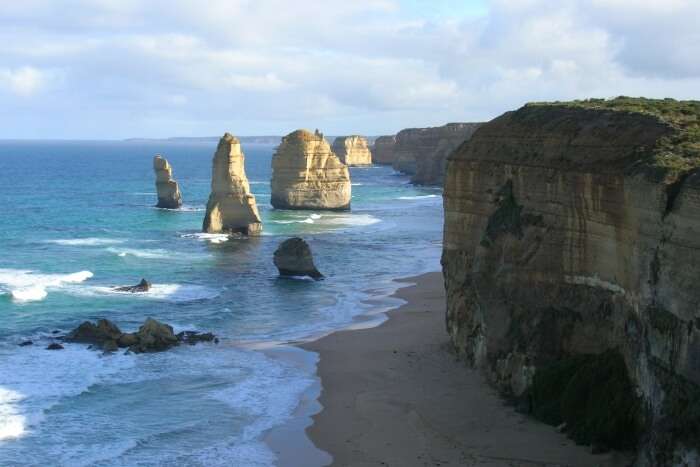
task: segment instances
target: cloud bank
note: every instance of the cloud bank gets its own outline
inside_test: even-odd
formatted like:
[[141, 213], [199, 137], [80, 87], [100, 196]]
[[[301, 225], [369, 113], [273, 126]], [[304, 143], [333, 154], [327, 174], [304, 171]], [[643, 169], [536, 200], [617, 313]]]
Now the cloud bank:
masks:
[[214, 135], [229, 131], [239, 134], [282, 134], [299, 127], [320, 128], [328, 134], [387, 134], [405, 127], [490, 119], [527, 101], [635, 95], [654, 97], [697, 98], [700, 87], [700, 4], [695, 0], [500, 0], [483, 1], [313, 0], [292, 3], [285, 0], [150, 0], [27, 0], [4, 3], [0, 13], [0, 96], [4, 108], [0, 130], [1, 138], [106, 138]]

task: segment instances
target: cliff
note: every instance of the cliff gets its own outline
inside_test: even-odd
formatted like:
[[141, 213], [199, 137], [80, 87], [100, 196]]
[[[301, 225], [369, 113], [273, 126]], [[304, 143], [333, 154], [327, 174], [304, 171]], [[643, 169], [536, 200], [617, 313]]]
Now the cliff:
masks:
[[271, 204], [277, 209], [326, 209], [339, 210], [350, 209], [351, 187], [349, 170], [332, 151], [328, 143], [318, 130], [314, 133], [304, 130], [297, 130], [284, 137], [272, 158]]
[[372, 165], [372, 156], [366, 138], [358, 135], [342, 136], [336, 138], [332, 146], [332, 150], [345, 165], [352, 166]]
[[255, 198], [251, 193], [244, 166], [244, 156], [238, 139], [227, 132], [220, 140], [213, 158], [211, 189], [203, 225], [203, 232], [216, 233], [220, 232], [231, 233], [241, 233], [247, 235], [259, 235], [263, 229]]
[[385, 165], [392, 165], [394, 160], [394, 149], [396, 141], [396, 137], [392, 135], [390, 136], [381, 136], [376, 139], [371, 149], [372, 159], [373, 163]]
[[172, 179], [172, 168], [166, 159], [159, 155], [155, 155], [153, 162], [153, 166], [156, 176], [156, 186], [158, 201], [155, 207], [169, 209], [178, 209], [182, 204], [182, 199], [179, 187], [176, 181]]
[[474, 365], [483, 369], [499, 389], [525, 403], [525, 407], [544, 421], [562, 425], [573, 439], [599, 447], [637, 448], [637, 465], [696, 465], [700, 440], [700, 292], [697, 286], [700, 258], [700, 102], [620, 98], [608, 101], [599, 100], [527, 105], [483, 125], [449, 160], [444, 193], [445, 225], [442, 263], [447, 293], [447, 328], [456, 349]]
[[393, 153], [393, 169], [411, 175], [413, 183], [431, 185], [441, 185], [443, 182], [447, 158], [457, 147], [470, 137], [479, 125], [478, 123], [451, 123], [440, 127], [407, 129], [399, 132], [396, 136], [396, 142]]

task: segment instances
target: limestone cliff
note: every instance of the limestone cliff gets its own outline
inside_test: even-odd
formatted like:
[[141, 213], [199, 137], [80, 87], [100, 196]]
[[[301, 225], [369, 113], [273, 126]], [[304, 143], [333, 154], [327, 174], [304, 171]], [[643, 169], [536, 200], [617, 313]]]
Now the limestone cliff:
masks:
[[172, 179], [172, 168], [166, 159], [159, 155], [155, 155], [153, 162], [153, 166], [156, 176], [156, 186], [158, 201], [156, 207], [168, 209], [178, 209], [182, 204], [182, 199], [179, 187], [176, 181]]
[[[447, 294], [447, 327], [455, 347], [473, 364], [484, 369], [500, 389], [514, 396], [527, 396], [530, 409], [552, 423], [566, 423], [566, 430], [578, 441], [614, 447], [638, 447], [637, 465], [671, 465], [697, 462], [700, 439], [700, 292], [696, 282], [700, 272], [700, 103], [619, 98], [611, 101], [595, 100], [569, 103], [531, 104], [484, 124], [449, 160], [444, 193], [445, 216], [443, 265]], [[601, 407], [585, 406], [582, 394], [600, 402]]]
[[332, 150], [345, 165], [352, 166], [372, 165], [372, 155], [368, 146], [367, 139], [361, 136], [355, 135], [350, 136], [343, 136], [335, 138], [332, 148]]
[[399, 132], [396, 136], [396, 142], [393, 153], [393, 169], [411, 175], [413, 183], [431, 185], [441, 185], [443, 181], [447, 158], [451, 152], [471, 136], [479, 125], [478, 123], [452, 123], [439, 127], [406, 129]]
[[255, 198], [251, 193], [244, 165], [244, 156], [238, 139], [227, 132], [220, 140], [213, 158], [211, 189], [203, 225], [203, 231], [211, 233], [241, 233], [245, 235], [259, 235], [263, 229]]
[[328, 143], [318, 130], [314, 133], [304, 130], [297, 130], [284, 137], [272, 158], [271, 204], [277, 209], [325, 209], [340, 210], [349, 209], [351, 198], [351, 187], [349, 170], [332, 151]]
[[394, 149], [396, 141], [396, 137], [393, 135], [391, 136], [381, 136], [376, 139], [371, 149], [372, 158], [372, 162], [376, 164], [387, 165], [392, 165], [394, 160]]

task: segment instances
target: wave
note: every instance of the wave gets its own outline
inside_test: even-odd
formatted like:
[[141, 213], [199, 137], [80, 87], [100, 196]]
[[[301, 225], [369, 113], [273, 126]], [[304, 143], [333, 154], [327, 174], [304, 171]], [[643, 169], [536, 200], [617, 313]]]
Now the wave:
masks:
[[179, 208], [180, 209], [174, 209], [178, 211], [189, 212], [203, 212], [207, 209], [203, 206], [196, 206], [184, 205]]
[[186, 284], [166, 284], [152, 284], [151, 289], [147, 292], [139, 292], [135, 293], [115, 290], [113, 287], [101, 286], [96, 286], [88, 287], [76, 290], [77, 294], [85, 296], [114, 296], [175, 302], [187, 302], [201, 300], [211, 299], [220, 295], [220, 291], [215, 289], [200, 285]]
[[93, 273], [89, 271], [80, 271], [75, 273], [65, 274], [49, 274], [37, 273], [31, 270], [4, 269], [0, 269], [0, 286], [5, 292], [9, 294], [14, 301], [19, 302], [39, 301], [45, 299], [50, 289], [62, 288], [70, 284], [75, 284], [83, 282], [92, 277]]
[[119, 244], [127, 242], [123, 239], [103, 238], [89, 237], [87, 238], [61, 239], [46, 240], [46, 243], [50, 243], [67, 246], [100, 246], [114, 244]]
[[428, 195], [424, 195], [410, 196], [402, 196], [397, 199], [404, 200], [416, 200], [423, 199], [434, 198], [438, 197], [438, 195], [432, 194]]
[[211, 243], [222, 243], [228, 241], [231, 237], [227, 234], [205, 233], [192, 233], [190, 234], [183, 234], [179, 236], [182, 238], [193, 238], [202, 241], [207, 241]]
[[381, 219], [380, 219], [368, 214], [347, 214], [343, 215], [327, 216], [325, 222], [329, 224], [339, 225], [356, 226], [367, 226], [375, 224], [381, 222]]
[[312, 214], [307, 217], [303, 218], [284, 220], [273, 220], [272, 223], [283, 224], [303, 223], [306, 224], [314, 224], [318, 220], [322, 218], [322, 216], [318, 214]]
[[120, 257], [134, 256], [135, 257], [149, 259], [162, 259], [169, 258], [173, 255], [166, 250], [160, 249], [141, 249], [119, 248], [115, 248], [111, 247], [106, 249], [107, 252], [113, 253]]

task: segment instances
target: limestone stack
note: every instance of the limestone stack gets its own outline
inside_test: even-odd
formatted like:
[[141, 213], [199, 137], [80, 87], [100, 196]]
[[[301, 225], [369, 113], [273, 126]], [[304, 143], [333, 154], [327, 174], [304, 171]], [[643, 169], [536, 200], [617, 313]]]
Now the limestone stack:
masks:
[[272, 158], [271, 205], [278, 209], [318, 209], [341, 210], [349, 209], [351, 200], [351, 186], [349, 170], [332, 151], [328, 143], [317, 129], [315, 133], [305, 130], [297, 130], [284, 137]]
[[343, 163], [349, 166], [363, 166], [372, 164], [372, 155], [368, 146], [367, 138], [355, 134], [350, 136], [342, 136], [335, 139], [331, 150], [336, 154]]
[[396, 137], [394, 152], [393, 169], [411, 175], [413, 183], [429, 185], [442, 185], [448, 156], [453, 151], [473, 134], [480, 124], [476, 123], [452, 123], [439, 127], [406, 129], [399, 132]]
[[244, 166], [244, 156], [238, 139], [227, 132], [220, 140], [213, 158], [211, 192], [207, 205], [206, 213], [203, 224], [203, 231], [210, 233], [241, 233], [245, 235], [259, 235], [263, 229], [255, 198], [251, 193]]
[[[696, 465], [700, 457], [700, 287], [700, 102], [621, 98], [567, 103], [533, 104], [503, 115], [479, 128], [470, 140], [450, 157], [444, 191], [445, 220], [442, 264], [447, 294], [447, 329], [458, 352], [484, 371], [502, 391], [527, 398], [535, 413], [555, 424], [563, 422], [573, 439], [606, 447], [636, 437], [627, 447], [639, 447], [636, 465]], [[587, 408], [584, 393], [597, 398], [601, 406]], [[614, 425], [623, 417], [634, 417], [637, 422]], [[607, 431], [617, 427], [619, 439]]]
[[394, 160], [394, 150], [396, 142], [396, 136], [392, 135], [390, 136], [381, 136], [376, 139], [371, 149], [372, 158], [372, 162], [376, 164], [387, 165], [392, 165]]
[[156, 186], [158, 201], [156, 207], [168, 209], [177, 209], [181, 207], [182, 203], [182, 199], [178, 184], [172, 177], [172, 168], [167, 160], [160, 155], [155, 155], [153, 162], [153, 166], [156, 176]]
[[322, 279], [323, 275], [319, 272], [314, 263], [312, 253], [308, 244], [301, 238], [297, 237], [293, 237], [282, 242], [274, 253], [273, 260], [275, 265], [278, 269], [280, 276], [308, 276], [316, 280]]

